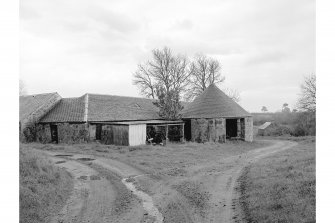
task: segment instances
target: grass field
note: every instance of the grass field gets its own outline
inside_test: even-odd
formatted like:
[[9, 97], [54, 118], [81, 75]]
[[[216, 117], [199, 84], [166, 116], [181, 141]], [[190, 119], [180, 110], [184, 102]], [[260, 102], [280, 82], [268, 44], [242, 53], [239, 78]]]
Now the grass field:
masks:
[[239, 180], [239, 186], [238, 190], [241, 194], [240, 202], [244, 218], [248, 222], [315, 222], [315, 187], [316, 183], [315, 176], [315, 138], [309, 137], [296, 139], [291, 136], [291, 140], [299, 141], [299, 145], [293, 148], [262, 159], [245, 169]]
[[70, 193], [73, 186], [71, 176], [63, 170], [55, 166], [51, 165], [47, 158], [38, 152], [22, 146], [20, 149], [20, 191], [19, 195], [20, 199], [20, 222], [24, 223], [28, 223], [32, 222], [36, 223], [43, 222], [49, 222], [50, 217], [61, 209]]

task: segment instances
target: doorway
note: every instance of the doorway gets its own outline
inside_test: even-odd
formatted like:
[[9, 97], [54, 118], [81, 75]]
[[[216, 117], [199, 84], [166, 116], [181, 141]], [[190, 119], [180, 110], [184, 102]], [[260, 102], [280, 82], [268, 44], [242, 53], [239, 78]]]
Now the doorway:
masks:
[[50, 125], [51, 135], [51, 141], [52, 143], [56, 143], [57, 145], [58, 141], [58, 132], [57, 125]]
[[101, 124], [97, 124], [96, 127], [96, 140], [101, 140], [102, 125]]
[[185, 121], [184, 132], [184, 137], [186, 141], [191, 141], [192, 136], [191, 131], [191, 120], [183, 120]]
[[227, 138], [237, 137], [237, 119], [226, 119], [226, 132]]

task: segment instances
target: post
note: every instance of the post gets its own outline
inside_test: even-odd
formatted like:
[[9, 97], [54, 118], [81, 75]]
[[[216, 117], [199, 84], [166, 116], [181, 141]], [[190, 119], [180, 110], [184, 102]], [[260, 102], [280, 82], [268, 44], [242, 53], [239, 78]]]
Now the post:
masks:
[[184, 142], [184, 123], [182, 123], [181, 134], [182, 138], [181, 136], [181, 142]]
[[237, 119], [237, 137], [241, 137], [241, 124], [240, 119]]
[[166, 126], [166, 145], [168, 142], [168, 123]]

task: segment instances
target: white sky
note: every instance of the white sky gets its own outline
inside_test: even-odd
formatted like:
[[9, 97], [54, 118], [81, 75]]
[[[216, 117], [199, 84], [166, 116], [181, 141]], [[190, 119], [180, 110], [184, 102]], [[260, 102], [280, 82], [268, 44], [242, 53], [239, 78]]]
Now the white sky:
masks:
[[295, 105], [304, 75], [315, 73], [315, 0], [243, 0], [167, 1], [147, 0], [149, 1], [107, 0], [92, 1], [84, 0], [20, 0], [20, 78], [25, 82], [29, 94], [52, 92], [57, 92], [63, 97], [76, 97], [88, 93], [94, 93], [133, 96], [139, 96], [139, 91], [132, 83], [132, 76], [138, 64], [146, 61], [150, 58], [152, 49], [167, 46], [177, 53], [186, 54], [191, 57], [196, 53], [200, 52], [216, 58], [221, 62], [226, 80], [224, 86], [237, 89], [241, 92], [240, 104], [250, 112], [259, 112], [263, 104], [271, 111], [279, 110], [286, 101], [292, 109]]

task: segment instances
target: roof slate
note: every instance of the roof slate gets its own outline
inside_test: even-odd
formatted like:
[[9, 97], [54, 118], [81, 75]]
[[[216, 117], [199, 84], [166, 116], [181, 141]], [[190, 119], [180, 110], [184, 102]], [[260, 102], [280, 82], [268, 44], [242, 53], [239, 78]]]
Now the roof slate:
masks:
[[[156, 120], [161, 119], [158, 114], [158, 109], [153, 103], [154, 100], [150, 99], [131, 97], [109, 95], [91, 94], [86, 94], [77, 98], [62, 98], [60, 102], [40, 120], [41, 123], [64, 122], [86, 122], [85, 107], [87, 107], [87, 122], [93, 122], [133, 121]], [[206, 118], [229, 117], [241, 117], [252, 116], [214, 85], [211, 85], [199, 96], [192, 103], [183, 103], [185, 107], [182, 112], [182, 118]], [[20, 99], [20, 107], [21, 105], [21, 97]], [[21, 110], [20, 112], [20, 119], [21, 117]]]
[[118, 96], [107, 95], [89, 94], [88, 97], [88, 121], [127, 121], [140, 120], [161, 119], [158, 115], [158, 108], [153, 104], [153, 100], [149, 99], [132, 97]]
[[87, 121], [92, 122], [123, 121], [147, 120], [160, 119], [158, 115], [158, 108], [152, 104], [153, 100], [142, 98], [118, 96], [107, 95], [91, 94], [87, 94], [78, 98], [63, 98], [59, 104], [40, 120], [41, 123], [64, 122], [85, 122], [85, 96], [87, 95], [88, 99]]
[[200, 95], [192, 102], [186, 106], [182, 112], [182, 118], [209, 118], [232, 117], [243, 117], [250, 116], [252, 115], [245, 110], [239, 105], [230, 98], [223, 92], [214, 84], [212, 84]]
[[32, 95], [20, 96], [19, 99], [19, 121], [21, 121], [27, 118], [35, 112], [39, 110], [42, 106], [48, 103], [51, 99], [52, 98], [58, 95], [56, 92], [52, 93], [38, 94]]
[[84, 122], [85, 104], [85, 95], [78, 98], [62, 98], [60, 102], [48, 113], [40, 120], [41, 123], [58, 122]]

